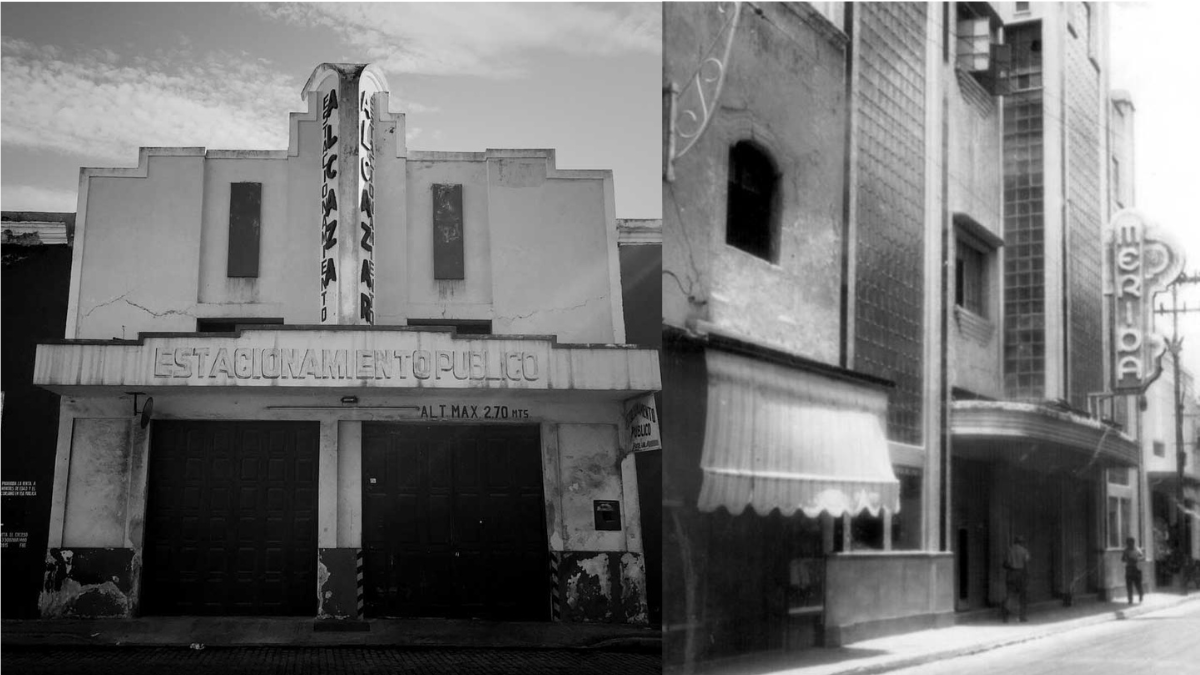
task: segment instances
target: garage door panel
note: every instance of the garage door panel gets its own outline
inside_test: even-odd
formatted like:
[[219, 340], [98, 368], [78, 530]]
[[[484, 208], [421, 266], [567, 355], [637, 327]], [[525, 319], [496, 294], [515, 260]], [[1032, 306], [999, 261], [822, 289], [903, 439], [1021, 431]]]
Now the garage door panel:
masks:
[[[368, 550], [365, 559], [366, 610], [369, 616], [425, 616], [541, 620], [548, 619], [547, 552], [541, 483], [540, 435], [537, 426], [465, 426], [368, 423], [363, 427], [363, 482], [370, 497], [364, 500], [364, 542]], [[386, 482], [378, 475], [383, 464], [389, 469]], [[537, 496], [522, 505], [526, 491]], [[536, 492], [521, 489], [521, 485], [536, 486]], [[498, 552], [524, 553], [497, 557]]]
[[147, 519], [147, 559], [144, 564], [143, 607], [147, 614], [310, 615], [315, 613], [316, 519], [316, 487], [317, 425], [309, 423], [160, 421], [156, 423], [152, 444]]

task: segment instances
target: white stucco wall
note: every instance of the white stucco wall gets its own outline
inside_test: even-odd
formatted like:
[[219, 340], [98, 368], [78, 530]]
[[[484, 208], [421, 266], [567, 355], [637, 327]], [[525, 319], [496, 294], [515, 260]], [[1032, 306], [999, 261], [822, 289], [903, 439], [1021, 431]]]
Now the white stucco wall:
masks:
[[[321, 211], [321, 137], [319, 106], [313, 93], [306, 113], [294, 113], [288, 151], [207, 151], [202, 148], [143, 148], [135, 169], [83, 169], [80, 182], [79, 221], [67, 338], [89, 339], [136, 338], [139, 332], [195, 332], [197, 318], [279, 318], [292, 325], [312, 325], [320, 321]], [[570, 343], [619, 343], [624, 341], [611, 171], [557, 170], [553, 150], [491, 150], [481, 153], [409, 152], [402, 142], [403, 115], [395, 114], [376, 120], [375, 213], [376, 325], [405, 325], [409, 319], [491, 319], [495, 334], [553, 335]], [[465, 281], [436, 281], [433, 276], [431, 184], [463, 184]], [[262, 202], [259, 277], [242, 279], [227, 277], [230, 183], [262, 182]], [[350, 208], [343, 209], [338, 237], [356, 237], [360, 233]], [[358, 275], [355, 270], [339, 270], [339, 278]]]
[[113, 419], [97, 419], [83, 418], [74, 420], [74, 432], [71, 437], [71, 459], [64, 519], [62, 523], [62, 546], [67, 547], [121, 547], [125, 545], [131, 448], [130, 440], [131, 420], [127, 417]]

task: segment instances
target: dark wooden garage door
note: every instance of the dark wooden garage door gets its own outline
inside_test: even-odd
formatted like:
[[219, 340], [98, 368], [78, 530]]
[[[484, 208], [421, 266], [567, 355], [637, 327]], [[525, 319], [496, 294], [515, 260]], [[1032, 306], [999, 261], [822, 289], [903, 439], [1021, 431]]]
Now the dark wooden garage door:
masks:
[[365, 606], [369, 616], [417, 616], [531, 620], [549, 619], [548, 558], [544, 512], [539, 428], [535, 426], [440, 426], [366, 424], [363, 433], [364, 561]]
[[180, 615], [316, 615], [316, 555], [317, 466], [319, 425], [311, 423], [158, 421], [154, 423], [150, 461], [142, 613]]

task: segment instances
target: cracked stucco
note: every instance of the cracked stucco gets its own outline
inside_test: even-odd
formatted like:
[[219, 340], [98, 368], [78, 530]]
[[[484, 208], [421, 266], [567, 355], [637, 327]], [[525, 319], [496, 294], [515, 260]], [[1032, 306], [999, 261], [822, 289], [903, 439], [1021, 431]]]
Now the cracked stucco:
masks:
[[134, 291], [129, 291], [117, 297], [102, 303], [95, 305], [82, 315], [84, 319], [90, 317], [92, 313], [99, 309], [112, 305], [118, 302], [123, 302], [132, 307], [140, 310], [158, 318], [174, 315], [188, 315], [190, 316], [195, 305], [192, 305], [182, 310], [169, 310], [157, 312], [149, 308], [127, 299], [127, 296]]
[[608, 296], [602, 295], [588, 298], [582, 302], [577, 304], [565, 307], [552, 307], [535, 309], [525, 314], [521, 314], [509, 317], [497, 317], [502, 320], [517, 321], [527, 319], [536, 315], [540, 315], [573, 311], [581, 309], [594, 302], [607, 300]]

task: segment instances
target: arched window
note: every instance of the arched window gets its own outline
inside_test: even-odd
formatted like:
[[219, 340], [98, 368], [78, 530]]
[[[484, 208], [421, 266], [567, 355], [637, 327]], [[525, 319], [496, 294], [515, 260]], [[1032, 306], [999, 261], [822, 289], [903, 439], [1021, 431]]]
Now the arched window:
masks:
[[757, 145], [743, 140], [730, 148], [726, 234], [726, 243], [758, 257], [774, 263], [778, 257], [778, 234], [775, 215], [778, 185], [778, 177], [773, 162]]

